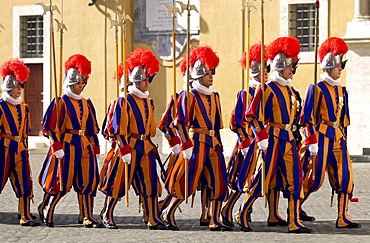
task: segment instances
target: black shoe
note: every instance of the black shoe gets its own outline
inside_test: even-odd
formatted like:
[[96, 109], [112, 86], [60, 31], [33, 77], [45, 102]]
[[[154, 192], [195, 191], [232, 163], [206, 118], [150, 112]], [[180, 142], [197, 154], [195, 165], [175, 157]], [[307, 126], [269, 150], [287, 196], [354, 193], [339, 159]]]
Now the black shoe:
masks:
[[220, 226], [216, 227], [212, 227], [208, 229], [211, 231], [232, 231], [232, 229], [230, 227], [226, 226]]
[[304, 210], [301, 210], [299, 216], [300, 220], [305, 221], [315, 221], [315, 217], [309, 216], [308, 216]]
[[148, 225], [148, 221], [144, 221], [146, 220], [143, 221], [145, 225]]
[[288, 226], [289, 223], [286, 221], [282, 221], [272, 222], [268, 221], [267, 224], [267, 226], [271, 227], [278, 226]]
[[105, 227], [108, 229], [118, 229], [118, 226], [114, 224], [105, 224]]
[[253, 211], [252, 207], [248, 209], [247, 214], [247, 218], [248, 222], [252, 222], [252, 220], [251, 215]]
[[239, 227], [239, 230], [245, 232], [250, 232], [254, 230], [250, 227], [251, 226], [246, 227], [243, 225], [237, 222]]
[[45, 218], [43, 214], [44, 213], [39, 212], [39, 217], [42, 222], [45, 222]]
[[363, 226], [361, 224], [357, 223], [352, 223], [350, 224], [349, 224], [343, 227], [336, 226], [336, 228], [360, 228]]
[[20, 223], [21, 226], [29, 226], [33, 227], [40, 226], [40, 223], [38, 222], [33, 221], [29, 221], [25, 223]]
[[89, 224], [84, 224], [84, 228], [100, 228], [103, 226], [99, 223], [97, 222], [93, 222]]
[[45, 226], [51, 228], [53, 228], [54, 227], [54, 223], [52, 222], [45, 222]]
[[239, 226], [239, 230], [245, 232], [251, 232], [254, 230], [252, 228], [248, 226], [248, 227], [243, 226]]
[[290, 233], [310, 233], [314, 230], [307, 228], [301, 228], [299, 229], [293, 230], [291, 231], [287, 231]]
[[79, 224], [83, 224], [84, 220], [78, 219], [77, 222]]
[[[38, 217], [32, 214], [30, 214], [30, 215], [32, 219], [32, 220], [36, 220], [37, 218]], [[18, 215], [18, 219], [21, 219], [21, 215], [19, 213]]]
[[160, 223], [154, 226], [148, 226], [149, 230], [167, 230], [167, 228], [164, 224]]
[[229, 227], [234, 227], [233, 221], [232, 223], [229, 219], [228, 219], [222, 215], [220, 216], [222, 216], [222, 220], [223, 224], [224, 224]]
[[108, 223], [104, 220], [102, 220], [103, 225], [108, 229], [118, 229], [118, 226], [115, 224]]
[[209, 221], [202, 221], [202, 219], [200, 219], [200, 226], [209, 226]]
[[167, 230], [178, 231], [179, 231], [179, 228], [177, 226], [167, 223], [166, 222], [166, 226]]

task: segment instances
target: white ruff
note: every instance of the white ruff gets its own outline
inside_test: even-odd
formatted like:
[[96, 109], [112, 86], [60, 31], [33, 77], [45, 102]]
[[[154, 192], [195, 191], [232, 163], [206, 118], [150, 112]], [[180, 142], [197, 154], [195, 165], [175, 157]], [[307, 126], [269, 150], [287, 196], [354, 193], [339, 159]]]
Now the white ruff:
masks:
[[214, 91], [213, 86], [208, 87], [208, 88], [205, 86], [200, 84], [199, 81], [193, 81], [192, 84], [193, 84], [193, 88], [199, 92], [206, 95], [211, 95], [213, 92]]
[[71, 85], [68, 86], [64, 87], [63, 90], [64, 88], [64, 93], [69, 97], [74, 99], [79, 100], [83, 98], [83, 92], [82, 92], [78, 95], [71, 91], [73, 90], [70, 89]]
[[2, 98], [7, 102], [13, 105], [18, 105], [23, 101], [22, 97], [14, 98], [10, 96], [7, 92], [2, 92]]
[[136, 96], [140, 98], [148, 98], [149, 94], [149, 91], [147, 91], [143, 92], [134, 85], [130, 85], [128, 88], [128, 91]]
[[249, 83], [249, 86], [253, 88], [256, 88], [259, 84], [260, 86], [260, 81], [259, 83], [258, 79], [254, 78], [253, 77]]
[[281, 85], [284, 86], [288, 86], [292, 85], [292, 79], [288, 78], [290, 79], [285, 79], [279, 75], [280, 74], [276, 71], [275, 70], [272, 74], [271, 72], [270, 78], [274, 81], [275, 81]]
[[329, 76], [327, 72], [322, 73], [320, 74], [320, 78], [327, 82], [328, 84], [332, 86], [336, 86], [340, 85], [341, 79], [339, 78], [336, 80], [335, 80], [330, 76]]

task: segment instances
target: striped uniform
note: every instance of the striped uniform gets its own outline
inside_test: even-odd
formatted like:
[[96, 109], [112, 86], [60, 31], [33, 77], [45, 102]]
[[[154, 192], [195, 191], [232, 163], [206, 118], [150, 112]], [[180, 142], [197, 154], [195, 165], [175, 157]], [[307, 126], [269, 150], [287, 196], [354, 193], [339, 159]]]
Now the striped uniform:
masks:
[[239, 190], [238, 185], [239, 173], [244, 161], [244, 157], [240, 149], [242, 149], [250, 146], [250, 141], [253, 137], [252, 131], [250, 128], [249, 123], [246, 119], [245, 112], [250, 102], [254, 95], [255, 90], [253, 87], [249, 87], [248, 92], [243, 90], [239, 91], [237, 97], [236, 104], [232, 112], [229, 124], [231, 130], [236, 133], [238, 138], [227, 166], [228, 185], [231, 191], [228, 197], [226, 205], [222, 209], [222, 217], [227, 219], [229, 222], [233, 222], [233, 209], [235, 204], [242, 194], [243, 192]]
[[125, 100], [123, 97], [119, 97], [112, 101], [109, 106], [102, 127], [102, 134], [112, 144], [110, 150], [107, 154], [100, 172], [100, 179], [99, 190], [103, 192], [106, 196], [105, 202], [100, 214], [105, 224], [115, 225], [113, 217], [113, 211], [120, 198], [124, 196], [125, 181], [123, 176], [125, 164], [121, 159], [121, 156], [131, 152], [131, 150], [127, 138], [128, 117], [127, 106], [125, 110]]
[[25, 223], [33, 221], [30, 214], [30, 199], [33, 198], [33, 190], [31, 169], [29, 159], [27, 138], [30, 131], [30, 115], [28, 105], [23, 101], [17, 105], [13, 105], [0, 98], [0, 181], [0, 193], [4, 188], [8, 179], [9, 178], [17, 198], [19, 198], [19, 202], [21, 219], [20, 223]]
[[[276, 176], [276, 183], [281, 184], [284, 195], [289, 201], [289, 230], [294, 230], [305, 227], [299, 220], [299, 215], [300, 199], [304, 196], [301, 191], [302, 175], [300, 163], [298, 155], [297, 146], [291, 127], [295, 119], [299, 103], [295, 94], [290, 86], [283, 86], [273, 80], [266, 84], [264, 94], [265, 99], [264, 116], [262, 115], [261, 86], [259, 86], [256, 95], [251, 104], [246, 116], [253, 118], [252, 127], [256, 137], [255, 141], [256, 143], [264, 139], [268, 139], [268, 149], [262, 153], [265, 169], [265, 188], [263, 188], [264, 195], [271, 186], [272, 179]], [[252, 206], [254, 201], [261, 195], [261, 170], [259, 170], [250, 186], [250, 190], [243, 203], [239, 212], [240, 218], [238, 223], [246, 227], [249, 227], [246, 215], [247, 210]], [[240, 177], [246, 178], [245, 171], [241, 171]], [[239, 181], [240, 185], [244, 185], [244, 183]], [[264, 124], [267, 124], [266, 129]]]
[[[212, 210], [211, 214], [210, 227], [224, 226], [219, 219], [222, 201], [226, 200], [228, 192], [227, 187], [227, 181], [225, 163], [222, 151], [222, 147], [219, 130], [223, 128], [219, 94], [214, 92], [210, 95], [206, 95], [192, 89], [188, 97], [185, 91], [181, 92], [177, 105], [177, 112], [175, 124], [178, 129], [178, 133], [182, 141], [182, 151], [193, 146], [193, 153], [191, 159], [189, 159], [189, 188], [188, 195], [194, 194], [200, 182], [205, 186], [210, 189], [210, 197]], [[166, 182], [166, 188], [174, 197], [169, 206], [164, 213], [164, 220], [175, 226], [174, 213], [179, 204], [184, 200], [185, 194], [185, 163], [182, 152]], [[189, 102], [190, 106], [187, 106], [187, 98], [189, 98]]]
[[[58, 98], [58, 106], [55, 105], [55, 98], [48, 108], [43, 120], [43, 133], [51, 139], [52, 143], [38, 178], [40, 184], [46, 193], [53, 195], [48, 207], [44, 209], [45, 218], [46, 222], [52, 223], [55, 206], [64, 195], [69, 192], [72, 186], [83, 199], [85, 220], [84, 224], [89, 225], [96, 222], [92, 214], [94, 199], [99, 180], [98, 168], [97, 163], [96, 156], [99, 152], [99, 144], [97, 136], [99, 129], [96, 117], [95, 109], [90, 99], [83, 99], [77, 100], [64, 95]], [[65, 155], [63, 159], [57, 159], [53, 152], [63, 148]], [[56, 123], [57, 119], [57, 110], [58, 112], [58, 124]]]
[[347, 128], [350, 123], [348, 104], [348, 94], [345, 87], [338, 85], [332, 86], [325, 81], [320, 81], [316, 87], [317, 94], [316, 99], [317, 105], [315, 118], [317, 122], [316, 128], [314, 125], [313, 115], [314, 97], [314, 85], [310, 85], [305, 102], [301, 117], [301, 122], [306, 125], [305, 132], [307, 136], [305, 143], [308, 145], [317, 141], [319, 148], [315, 163], [315, 181], [310, 177], [312, 170], [312, 165], [309, 161], [309, 152], [307, 150], [304, 160], [305, 183], [304, 188], [306, 198], [313, 192], [317, 191], [322, 185], [325, 175], [326, 170], [329, 176], [329, 181], [332, 187], [338, 194], [338, 212], [337, 227], [343, 227], [354, 222], [347, 216], [348, 203], [348, 199], [352, 197], [353, 187], [354, 187], [352, 166], [347, 147]]
[[[238, 137], [237, 143], [230, 158], [227, 170], [229, 186], [232, 190], [225, 205], [222, 210], [222, 216], [230, 222], [233, 222], [233, 207], [244, 191], [248, 191], [249, 189], [250, 183], [254, 175], [258, 169], [256, 152], [258, 148], [253, 140], [251, 144], [250, 141], [254, 139], [254, 135], [251, 127], [245, 115], [247, 109], [255, 94], [255, 87], [249, 87], [248, 92], [244, 91], [239, 91], [237, 97], [237, 101], [230, 120], [230, 129], [236, 133]], [[274, 177], [268, 192], [269, 216], [268, 222], [285, 221], [278, 215], [278, 208], [280, 192], [276, 184], [276, 177]], [[250, 147], [250, 152], [244, 157], [240, 150], [245, 147]], [[246, 171], [245, 178], [239, 178], [239, 173], [241, 170]], [[240, 180], [245, 184], [239, 185], [239, 180]], [[239, 219], [239, 213], [236, 216], [237, 222]]]
[[[174, 118], [176, 114], [176, 109], [174, 105], [175, 103], [173, 97], [174, 96], [171, 96], [171, 100], [166, 109], [163, 115], [161, 120], [157, 124], [159, 129], [161, 130], [164, 136], [167, 140], [168, 141], [171, 148], [177, 144], [181, 143], [180, 139], [177, 135], [177, 132], [175, 127], [173, 124]], [[172, 153], [170, 153], [169, 157], [167, 162], [165, 161], [166, 164], [163, 164], [164, 167], [167, 163], [166, 175], [165, 176], [162, 172], [162, 179], [164, 182], [167, 178], [167, 175], [171, 173], [169, 172], [173, 169], [175, 161], [178, 156]], [[159, 204], [159, 208], [161, 211], [166, 208], [169, 204], [172, 198], [172, 197], [169, 193], [165, 198], [165, 199], [160, 201]], [[176, 98], [178, 98], [178, 93], [176, 93]]]
[[[108, 196], [115, 200], [114, 205], [108, 206], [108, 213], [113, 209], [117, 199], [125, 196], [125, 165], [120, 156], [126, 154], [129, 148], [131, 150], [132, 156], [131, 162], [128, 166], [129, 173], [129, 185], [132, 185], [137, 193], [143, 201], [143, 206], [148, 215], [148, 226], [154, 226], [162, 222], [158, 216], [158, 198], [161, 194], [161, 187], [157, 173], [154, 146], [150, 139], [155, 136], [156, 130], [154, 119], [154, 104], [152, 99], [148, 98], [140, 98], [130, 93], [127, 96], [127, 111], [124, 115], [123, 98], [119, 98], [112, 114], [111, 118], [107, 120], [107, 129], [115, 141], [117, 148], [112, 158], [109, 162], [106, 171], [103, 167], [101, 174], [102, 182], [100, 190]], [[128, 141], [124, 141], [127, 135]], [[114, 220], [110, 218], [112, 225]]]

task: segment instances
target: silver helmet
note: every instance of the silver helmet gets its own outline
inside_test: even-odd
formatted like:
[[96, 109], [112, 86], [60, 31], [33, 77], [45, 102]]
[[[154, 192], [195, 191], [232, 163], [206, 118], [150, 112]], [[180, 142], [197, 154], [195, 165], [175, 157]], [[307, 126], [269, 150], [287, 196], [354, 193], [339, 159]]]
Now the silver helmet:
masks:
[[68, 86], [73, 85], [78, 83], [82, 80], [86, 80], [88, 78], [79, 74], [78, 69], [76, 68], [70, 68], [66, 73], [64, 81], [64, 86]]
[[141, 67], [137, 66], [130, 72], [129, 76], [129, 80], [132, 82], [139, 82], [144, 80], [148, 77], [146, 73], [146, 69], [145, 69]]
[[295, 61], [294, 62], [294, 57], [288, 57], [285, 53], [281, 52], [275, 56], [273, 60], [270, 60], [271, 66], [273, 70], [277, 71], [281, 71], [287, 68], [299, 60]]
[[21, 81], [16, 80], [15, 76], [13, 74], [9, 74], [3, 79], [3, 83], [1, 87], [2, 90], [8, 92], [6, 91], [10, 91], [20, 86], [23, 88], [24, 83], [19, 82]]
[[335, 67], [341, 64], [346, 62], [347, 61], [343, 61], [343, 58], [344, 54], [343, 54], [334, 55], [330, 53], [330, 52], [326, 54], [320, 64], [320, 67], [323, 69], [330, 69]]
[[147, 71], [147, 68], [144, 68], [137, 66], [130, 72], [129, 77], [129, 81], [134, 82], [132, 83], [139, 82], [145, 80], [149, 78], [149, 83], [151, 83], [153, 79], [156, 74], [152, 75], [149, 75]]
[[197, 60], [194, 65], [195, 66], [190, 69], [191, 70], [190, 75], [192, 79], [197, 79], [202, 77], [208, 74], [208, 70], [206, 68], [205, 64], [203, 63], [199, 60]]
[[252, 60], [250, 66], [250, 70], [249, 72], [251, 77], [253, 77], [253, 78], [257, 76], [261, 73], [261, 63], [254, 60]]

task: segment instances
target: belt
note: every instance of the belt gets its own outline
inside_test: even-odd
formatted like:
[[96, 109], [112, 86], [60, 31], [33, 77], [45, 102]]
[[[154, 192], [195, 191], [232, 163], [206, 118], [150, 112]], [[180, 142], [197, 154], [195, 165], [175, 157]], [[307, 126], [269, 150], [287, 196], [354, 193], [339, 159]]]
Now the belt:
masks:
[[320, 119], [319, 122], [319, 123], [324, 124], [330, 126], [334, 127], [332, 128], [337, 128], [343, 125], [339, 122], [333, 122]]
[[282, 129], [285, 129], [287, 131], [295, 131], [297, 130], [297, 126], [296, 125], [288, 124], [283, 124], [272, 122], [268, 122], [268, 125], [274, 127]]
[[130, 137], [142, 140], [150, 140], [150, 136], [148, 135], [140, 134], [136, 134], [134, 133], [130, 135], [132, 136]]
[[216, 131], [215, 130], [211, 130], [200, 128], [190, 128], [190, 132], [194, 132], [208, 135], [213, 136], [211, 137], [215, 136]]
[[78, 130], [66, 129], [65, 132], [68, 133], [69, 133], [81, 136], [86, 136], [86, 131], [84, 130]]
[[14, 136], [7, 134], [2, 134], [1, 132], [0, 137], [1, 137], [16, 141], [17, 142], [19, 142], [24, 141], [24, 137], [20, 136]]

